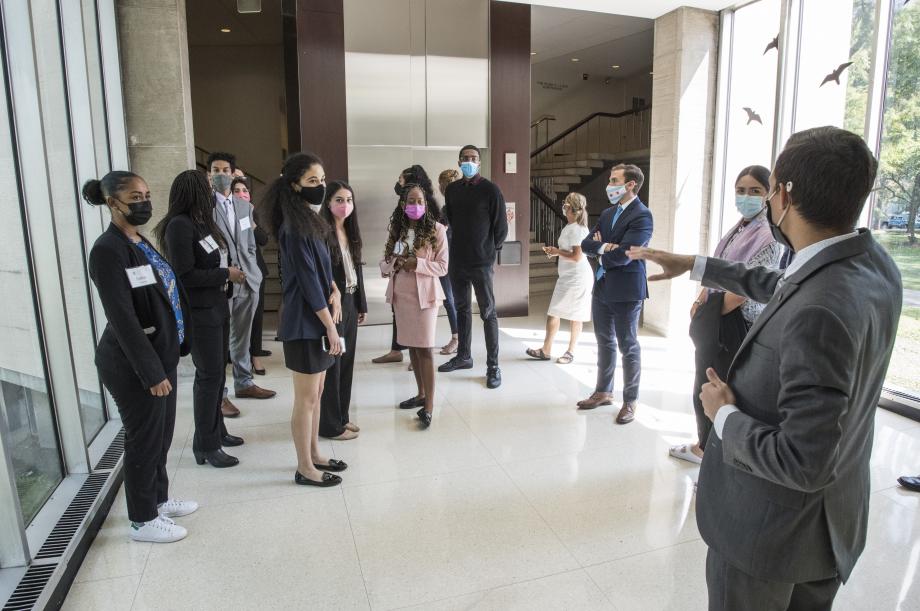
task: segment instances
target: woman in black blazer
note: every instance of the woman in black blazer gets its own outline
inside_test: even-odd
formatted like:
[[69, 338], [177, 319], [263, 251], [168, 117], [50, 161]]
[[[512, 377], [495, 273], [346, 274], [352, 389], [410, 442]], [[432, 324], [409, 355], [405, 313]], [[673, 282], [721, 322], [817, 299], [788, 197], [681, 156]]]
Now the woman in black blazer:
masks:
[[297, 484], [327, 487], [341, 484], [342, 478], [330, 472], [345, 471], [346, 463], [322, 456], [318, 443], [320, 404], [327, 370], [342, 351], [336, 324], [341, 321], [341, 295], [333, 279], [328, 241], [331, 237], [331, 228], [311, 207], [321, 207], [325, 192], [325, 177], [321, 160], [311, 153], [296, 153], [285, 161], [281, 176], [271, 184], [262, 203], [263, 210], [262, 221], [267, 223], [279, 246], [279, 259], [285, 273], [283, 288], [284, 315], [278, 332], [283, 344], [286, 367], [293, 372], [294, 398], [291, 427], [299, 465], [294, 478]]
[[152, 211], [149, 188], [143, 179], [130, 172], [112, 171], [101, 180], [90, 180], [82, 188], [84, 200], [95, 206], [109, 206], [113, 223], [96, 241], [89, 255], [89, 274], [97, 289], [108, 322], [96, 348], [95, 362], [101, 380], [116, 402], [125, 430], [124, 479], [131, 538], [138, 541], [167, 543], [180, 540], [187, 535], [186, 529], [174, 523], [171, 518], [189, 514], [197, 509], [197, 502], [169, 499], [166, 461], [174, 430], [176, 405], [176, 369], [181, 355], [188, 354], [190, 343], [189, 306], [174, 272], [152, 245], [138, 233], [137, 227], [149, 221]]
[[345, 342], [346, 349], [327, 372], [322, 396], [319, 429], [319, 436], [340, 440], [347, 440], [357, 438], [359, 429], [350, 419], [349, 414], [358, 325], [365, 321], [367, 310], [361, 255], [362, 243], [352, 187], [342, 181], [333, 181], [327, 185], [321, 216], [335, 229], [331, 245], [332, 271], [335, 282], [341, 293], [342, 320], [338, 327], [339, 331]]
[[174, 180], [170, 190], [168, 211], [153, 232], [187, 293], [191, 308], [191, 320], [195, 328], [195, 341], [191, 348], [192, 359], [196, 369], [193, 395], [195, 429], [192, 448], [198, 465], [208, 463], [219, 469], [238, 465], [238, 459], [225, 453], [221, 447], [242, 445], [244, 439], [228, 434], [221, 412], [226, 371], [226, 356], [229, 351], [229, 323], [228, 294], [229, 282], [242, 283], [246, 275], [228, 260], [228, 250], [213, 217], [213, 198], [205, 175], [195, 169], [181, 172]]

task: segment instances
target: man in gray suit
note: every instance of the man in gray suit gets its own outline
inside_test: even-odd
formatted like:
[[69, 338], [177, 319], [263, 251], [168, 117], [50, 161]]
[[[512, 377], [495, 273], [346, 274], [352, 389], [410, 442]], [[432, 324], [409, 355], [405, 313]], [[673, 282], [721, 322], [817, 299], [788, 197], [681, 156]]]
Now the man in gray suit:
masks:
[[[261, 388], [254, 383], [250, 351], [251, 331], [257, 308], [262, 274], [257, 261], [257, 247], [253, 230], [252, 205], [245, 200], [234, 198], [231, 194], [232, 175], [236, 168], [235, 155], [215, 152], [210, 154], [207, 161], [210, 182], [214, 192], [214, 218], [229, 248], [229, 257], [245, 274], [244, 284], [233, 284], [233, 294], [229, 301], [230, 313], [230, 358], [233, 368], [235, 397], [241, 398], [269, 399], [277, 394], [273, 391]], [[225, 397], [222, 409], [225, 416], [232, 417], [240, 413]]]
[[878, 164], [861, 138], [840, 128], [822, 127], [794, 134], [777, 160], [766, 203], [773, 236], [797, 254], [785, 272], [699, 257], [681, 256], [648, 249], [632, 249], [630, 257], [660, 263], [664, 272], [649, 280], [669, 279], [689, 271], [707, 287], [729, 291], [767, 304], [739, 350], [724, 382], [710, 368], [701, 396], [705, 412], [714, 424], [701, 467], [697, 497], [697, 519], [700, 532], [709, 547], [706, 569], [710, 610], [830, 610], [840, 583], [846, 581], [865, 545], [870, 487], [869, 465], [876, 409], [896, 335], [902, 296], [901, 277], [893, 261], [866, 229], [853, 230], [875, 179]]

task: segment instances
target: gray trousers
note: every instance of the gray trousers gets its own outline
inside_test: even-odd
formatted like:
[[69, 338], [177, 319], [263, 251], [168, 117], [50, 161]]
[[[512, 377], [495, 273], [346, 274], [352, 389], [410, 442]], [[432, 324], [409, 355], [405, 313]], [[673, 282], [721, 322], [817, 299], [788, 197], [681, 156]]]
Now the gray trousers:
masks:
[[238, 294], [233, 298], [229, 300], [230, 316], [230, 332], [229, 343], [230, 359], [233, 367], [234, 389], [238, 391], [254, 385], [251, 363], [250, 347], [252, 326], [259, 300], [259, 292], [251, 290], [246, 284], [238, 287]]
[[749, 575], [728, 564], [721, 555], [709, 548], [706, 561], [706, 575], [709, 598], [709, 611], [830, 611], [841, 582], [837, 577], [804, 583], [785, 583], [762, 580]]

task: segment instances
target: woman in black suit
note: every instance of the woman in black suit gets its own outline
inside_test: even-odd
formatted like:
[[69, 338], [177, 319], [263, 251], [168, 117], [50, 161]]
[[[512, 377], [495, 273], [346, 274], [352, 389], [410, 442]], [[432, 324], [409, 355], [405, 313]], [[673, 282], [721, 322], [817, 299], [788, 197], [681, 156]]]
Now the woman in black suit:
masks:
[[291, 426], [298, 464], [294, 479], [297, 484], [327, 487], [341, 484], [342, 478], [332, 472], [344, 471], [348, 466], [343, 462], [323, 456], [318, 445], [320, 406], [326, 372], [343, 349], [336, 326], [341, 320], [341, 294], [333, 280], [328, 242], [331, 238], [331, 228], [312, 208], [322, 206], [326, 182], [321, 160], [312, 153], [295, 153], [284, 162], [281, 175], [269, 187], [262, 203], [263, 210], [262, 221], [267, 222], [279, 246], [279, 259], [286, 275], [283, 290], [284, 315], [278, 333], [283, 342], [285, 366], [292, 371], [294, 392]]
[[361, 255], [362, 243], [352, 187], [342, 181], [333, 181], [327, 185], [321, 215], [334, 229], [334, 235], [331, 241], [332, 273], [341, 295], [342, 321], [338, 327], [341, 335], [345, 340], [346, 349], [327, 372], [322, 396], [319, 429], [320, 436], [337, 440], [349, 440], [357, 437], [359, 429], [350, 419], [349, 414], [358, 325], [365, 321], [367, 310]]
[[82, 187], [83, 198], [93, 206], [108, 206], [112, 215], [112, 224], [96, 241], [89, 255], [89, 274], [97, 289], [108, 322], [96, 348], [95, 362], [101, 380], [116, 402], [125, 430], [124, 479], [131, 538], [138, 541], [166, 543], [180, 540], [187, 535], [186, 529], [173, 522], [171, 518], [189, 514], [198, 508], [197, 502], [169, 499], [166, 461], [174, 430], [176, 403], [176, 369], [181, 355], [189, 354], [189, 307], [175, 273], [151, 244], [138, 233], [137, 227], [148, 222], [152, 213], [149, 190], [144, 180], [132, 172], [112, 171], [100, 180], [90, 180]]
[[228, 260], [228, 250], [213, 217], [213, 200], [207, 180], [200, 171], [190, 170], [180, 173], [174, 180], [170, 190], [168, 211], [153, 232], [187, 293], [191, 308], [191, 320], [195, 328], [195, 341], [191, 348], [192, 359], [196, 369], [193, 395], [195, 430], [193, 440], [193, 453], [199, 466], [206, 462], [219, 469], [238, 465], [238, 459], [225, 453], [221, 447], [242, 445], [244, 439], [228, 434], [221, 412], [226, 371], [226, 356], [229, 350], [229, 315], [227, 290], [229, 282], [242, 283], [246, 275]]

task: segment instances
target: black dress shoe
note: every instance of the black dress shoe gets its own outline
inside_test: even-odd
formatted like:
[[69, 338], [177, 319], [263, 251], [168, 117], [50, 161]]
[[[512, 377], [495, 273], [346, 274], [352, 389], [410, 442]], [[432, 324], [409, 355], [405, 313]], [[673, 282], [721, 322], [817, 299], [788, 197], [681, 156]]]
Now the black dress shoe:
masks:
[[473, 361], [471, 358], [465, 359], [458, 356], [455, 356], [438, 367], [438, 372], [450, 372], [463, 369], [471, 369], [473, 366]]
[[324, 472], [320, 481], [315, 481], [307, 478], [301, 474], [299, 472], [295, 472], [295, 483], [299, 485], [305, 485], [321, 487], [329, 487], [337, 485], [342, 482], [342, 478], [331, 473]]
[[410, 409], [423, 406], [425, 401], [424, 397], [413, 397], [401, 402], [399, 405], [399, 409]]
[[499, 387], [502, 382], [501, 371], [499, 367], [490, 367], [487, 371], [487, 388], [491, 389], [495, 389]]
[[272, 355], [272, 351], [262, 349], [264, 350], [259, 350], [254, 353], [253, 356], [260, 357], [268, 357]]
[[243, 438], [228, 434], [226, 434], [221, 437], [221, 445], [225, 447], [232, 447], [239, 446], [244, 444]]
[[422, 428], [426, 429], [430, 426], [432, 419], [432, 414], [426, 411], [423, 406], [417, 413], [420, 423]]
[[207, 462], [214, 467], [221, 468], [233, 467], [239, 464], [239, 460], [235, 457], [226, 454], [222, 449], [207, 452], [199, 451], [194, 451], [195, 460], [198, 465], [202, 465]]
[[347, 469], [348, 465], [343, 461], [338, 460], [334, 459], [330, 459], [328, 465], [323, 465], [314, 463], [314, 467], [319, 470], [323, 471], [332, 472], [341, 472]]
[[920, 476], [913, 477], [909, 476], [903, 476], [898, 478], [898, 483], [905, 488], [916, 492], [920, 492]]

